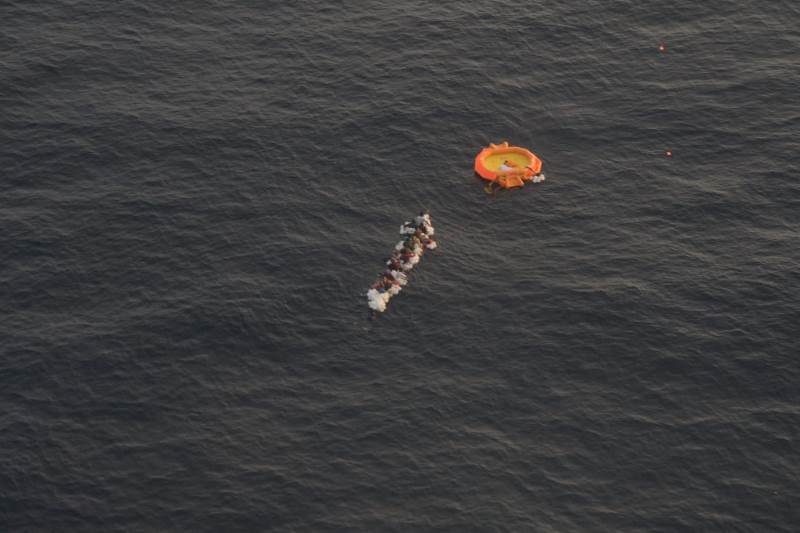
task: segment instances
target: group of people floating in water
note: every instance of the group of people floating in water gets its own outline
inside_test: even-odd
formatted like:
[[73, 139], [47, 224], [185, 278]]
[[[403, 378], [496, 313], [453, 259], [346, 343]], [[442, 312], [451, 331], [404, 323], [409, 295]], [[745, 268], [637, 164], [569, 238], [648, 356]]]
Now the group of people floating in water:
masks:
[[406, 273], [415, 266], [426, 249], [434, 250], [438, 245], [433, 237], [434, 231], [429, 213], [423, 211], [412, 221], [407, 221], [400, 227], [400, 233], [404, 239], [397, 243], [390, 257], [385, 260], [385, 269], [378, 280], [373, 284], [367, 293], [367, 298], [370, 309], [379, 312], [383, 312], [391, 297], [399, 293], [408, 280]]
[[[435, 249], [437, 245], [433, 238], [434, 232], [429, 214], [424, 211], [412, 221], [404, 223], [399, 230], [404, 239], [397, 244], [391, 256], [385, 260], [386, 269], [366, 293], [368, 305], [374, 312], [383, 312], [392, 296], [398, 294], [407, 283], [407, 273], [418, 263], [423, 252], [428, 249]], [[494, 194], [495, 188], [509, 189], [521, 187], [530, 182], [537, 183], [546, 180], [542, 170], [542, 160], [525, 148], [510, 145], [506, 140], [499, 144], [491, 143], [480, 151], [475, 159], [474, 168], [477, 175], [488, 182], [485, 188], [486, 193]]]

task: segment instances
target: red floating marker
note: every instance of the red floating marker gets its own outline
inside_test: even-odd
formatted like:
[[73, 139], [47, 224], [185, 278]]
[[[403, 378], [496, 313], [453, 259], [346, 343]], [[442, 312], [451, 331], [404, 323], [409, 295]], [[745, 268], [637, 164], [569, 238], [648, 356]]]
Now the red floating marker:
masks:
[[659, 44], [658, 48], [659, 52], [663, 52], [662, 53], [666, 51], [666, 48], [664, 44]]
[[668, 157], [672, 157], [672, 152], [670, 151], [666, 151], [665, 154]]

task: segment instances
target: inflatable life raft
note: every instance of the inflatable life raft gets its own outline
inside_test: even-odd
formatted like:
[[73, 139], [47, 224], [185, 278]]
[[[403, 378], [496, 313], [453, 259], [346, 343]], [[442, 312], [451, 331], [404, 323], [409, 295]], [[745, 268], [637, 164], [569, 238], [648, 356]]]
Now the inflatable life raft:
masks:
[[480, 151], [475, 160], [475, 172], [483, 179], [497, 183], [500, 187], [507, 188], [522, 187], [527, 181], [533, 181], [535, 176], [540, 174], [542, 167], [542, 162], [536, 155], [524, 148], [511, 146], [506, 142], [499, 144], [492, 144]]

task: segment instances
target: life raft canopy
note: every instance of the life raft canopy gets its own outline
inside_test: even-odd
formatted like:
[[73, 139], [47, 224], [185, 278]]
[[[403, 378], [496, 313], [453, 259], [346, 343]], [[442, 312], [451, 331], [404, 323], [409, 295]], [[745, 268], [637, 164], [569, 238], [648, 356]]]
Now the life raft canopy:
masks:
[[507, 141], [500, 144], [491, 143], [488, 147], [482, 149], [475, 159], [475, 172], [484, 180], [497, 183], [500, 187], [507, 188], [522, 187], [527, 181], [541, 181], [534, 178], [541, 173], [542, 162], [537, 156], [525, 148], [509, 145]]

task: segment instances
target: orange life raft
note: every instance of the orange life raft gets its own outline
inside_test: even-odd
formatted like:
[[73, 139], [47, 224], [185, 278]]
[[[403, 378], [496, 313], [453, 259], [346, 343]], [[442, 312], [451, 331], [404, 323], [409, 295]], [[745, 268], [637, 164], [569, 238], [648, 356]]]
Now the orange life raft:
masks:
[[475, 171], [483, 179], [494, 182], [504, 188], [521, 187], [528, 181], [541, 172], [542, 161], [530, 151], [521, 147], [511, 146], [506, 142], [499, 144], [491, 144], [480, 152], [475, 159]]

